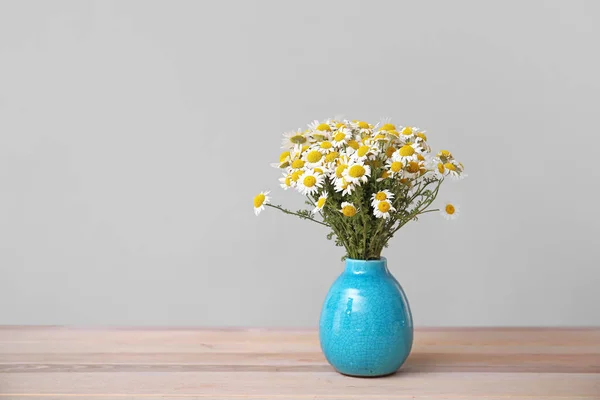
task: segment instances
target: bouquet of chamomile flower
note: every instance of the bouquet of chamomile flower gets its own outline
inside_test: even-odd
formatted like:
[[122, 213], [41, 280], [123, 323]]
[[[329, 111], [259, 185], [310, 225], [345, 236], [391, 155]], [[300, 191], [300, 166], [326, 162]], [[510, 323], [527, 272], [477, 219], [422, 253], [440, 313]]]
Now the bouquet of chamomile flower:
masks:
[[448, 219], [456, 218], [459, 210], [456, 205], [447, 202], [442, 209], [428, 209], [438, 194], [441, 185], [446, 178], [459, 179], [465, 177], [463, 165], [455, 160], [450, 151], [431, 152], [426, 132], [416, 127], [395, 125], [388, 121], [373, 125], [367, 122], [330, 119], [322, 122], [316, 121], [308, 125], [308, 129], [284, 133], [283, 150], [274, 166], [282, 171], [281, 186], [284, 190], [293, 189], [306, 196], [309, 210], [292, 211], [271, 203], [268, 191], [259, 193], [254, 199], [254, 210], [257, 216], [266, 206], [331, 228], [328, 239], [335, 238], [336, 244], [345, 247], [347, 258], [366, 260], [380, 259], [382, 251], [396, 232], [408, 222], [427, 212], [440, 212]]

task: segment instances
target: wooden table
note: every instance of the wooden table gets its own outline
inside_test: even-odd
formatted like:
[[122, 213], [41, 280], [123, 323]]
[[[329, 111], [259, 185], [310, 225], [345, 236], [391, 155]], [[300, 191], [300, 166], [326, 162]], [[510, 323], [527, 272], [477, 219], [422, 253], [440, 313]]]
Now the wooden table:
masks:
[[600, 399], [600, 329], [416, 329], [414, 350], [404, 367], [394, 376], [371, 379], [345, 377], [333, 371], [321, 355], [316, 331], [241, 329], [210, 330], [204, 329], [85, 329], [53, 327], [0, 327], [0, 399], [155, 399], [425, 399]]

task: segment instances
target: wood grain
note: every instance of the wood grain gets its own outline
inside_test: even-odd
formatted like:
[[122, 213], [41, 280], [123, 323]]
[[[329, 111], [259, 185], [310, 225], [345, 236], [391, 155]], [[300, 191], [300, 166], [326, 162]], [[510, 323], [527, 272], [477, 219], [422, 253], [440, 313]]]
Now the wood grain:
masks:
[[327, 363], [320, 351], [317, 332], [309, 330], [222, 329], [218, 330], [149, 328], [87, 329], [52, 327], [0, 327], [0, 400], [33, 398], [46, 399], [209, 399], [540, 399], [600, 399], [600, 329], [523, 329], [515, 328], [493, 329], [416, 329], [413, 352], [400, 372], [390, 377], [371, 379], [350, 378], [336, 373]]

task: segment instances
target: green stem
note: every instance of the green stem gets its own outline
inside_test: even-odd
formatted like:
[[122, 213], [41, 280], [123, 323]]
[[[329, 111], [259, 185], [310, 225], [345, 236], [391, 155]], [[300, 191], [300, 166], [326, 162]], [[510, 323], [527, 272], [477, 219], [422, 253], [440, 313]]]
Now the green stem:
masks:
[[314, 222], [327, 227], [331, 227], [327, 224], [309, 217], [308, 216], [296, 213], [289, 210], [283, 209], [282, 207], [270, 204], [265, 204], [265, 206], [277, 209], [285, 213], [286, 214], [298, 216], [302, 218], [302, 219], [306, 219]]
[[[429, 195], [427, 199], [416, 211], [408, 215], [405, 220], [400, 222], [400, 224], [389, 233], [386, 238], [385, 242], [389, 241], [397, 231], [407, 223], [413, 219], [417, 216], [429, 212], [439, 211], [439, 209], [426, 210], [436, 198], [440, 188], [442, 181], [440, 180], [437, 185], [433, 192]], [[413, 196], [413, 200], [414, 198], [417, 196]]]

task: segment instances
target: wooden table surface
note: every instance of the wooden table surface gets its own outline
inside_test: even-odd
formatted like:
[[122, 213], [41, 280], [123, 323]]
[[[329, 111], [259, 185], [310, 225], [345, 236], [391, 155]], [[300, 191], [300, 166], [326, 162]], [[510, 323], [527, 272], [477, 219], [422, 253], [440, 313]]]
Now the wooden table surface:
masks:
[[413, 352], [398, 374], [383, 378], [353, 378], [340, 375], [329, 366], [320, 351], [316, 331], [241, 329], [210, 330], [204, 329], [87, 329], [54, 327], [0, 327], [0, 399], [158, 399], [388, 399], [600, 399], [600, 329], [416, 329]]

